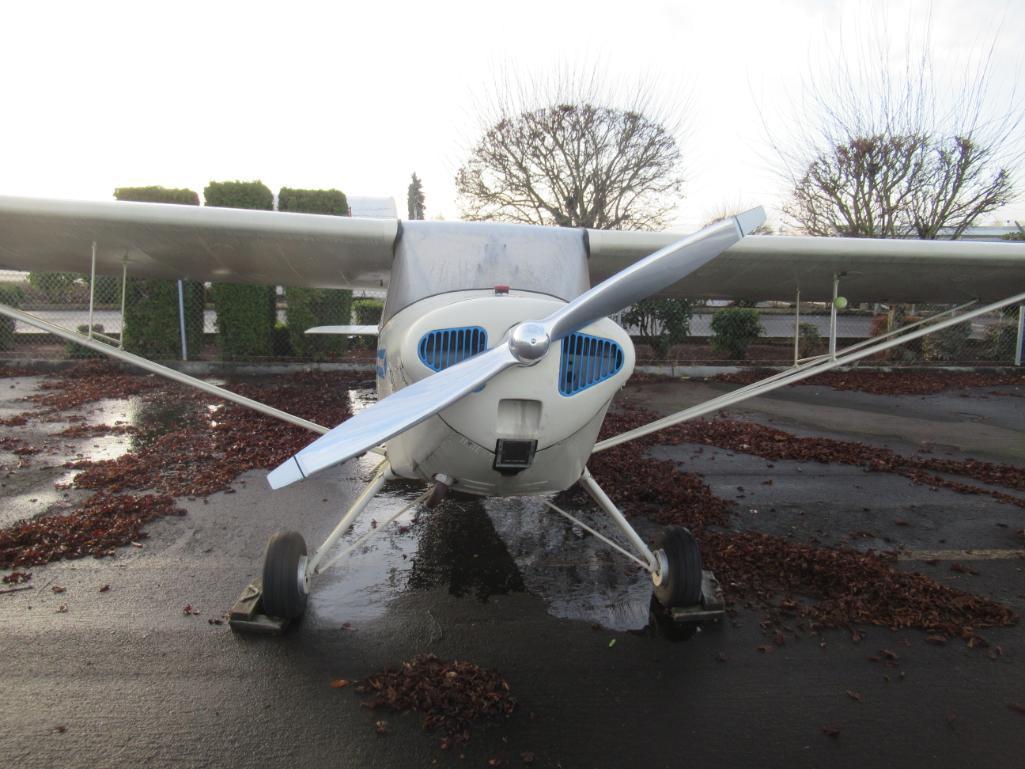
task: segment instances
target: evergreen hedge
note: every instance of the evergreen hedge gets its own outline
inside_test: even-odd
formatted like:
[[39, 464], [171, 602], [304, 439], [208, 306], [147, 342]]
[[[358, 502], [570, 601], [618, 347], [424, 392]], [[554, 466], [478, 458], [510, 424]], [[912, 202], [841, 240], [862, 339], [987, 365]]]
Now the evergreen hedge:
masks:
[[350, 211], [345, 194], [337, 189], [320, 190], [316, 189], [300, 189], [283, 187], [279, 190], [278, 199], [278, 210], [285, 212], [308, 213], [344, 216], [350, 215]]
[[340, 335], [306, 335], [306, 329], [323, 325], [349, 325], [351, 316], [351, 292], [340, 290], [288, 287], [286, 291], [287, 307], [287, 327], [292, 354], [300, 357], [317, 359], [343, 353], [347, 346], [347, 337]]
[[[381, 320], [384, 304], [383, 300], [365, 297], [353, 300], [352, 307], [353, 321], [355, 325], [365, 325], [378, 326]], [[377, 336], [359, 336], [356, 343], [362, 348], [372, 350], [377, 348]]]
[[[125, 350], [150, 358], [177, 358], [181, 356], [181, 347], [177, 281], [132, 278], [129, 265], [123, 333]], [[121, 187], [114, 190], [114, 198], [120, 201], [199, 205], [199, 196], [194, 190], [148, 186], [144, 187]], [[186, 282], [184, 286], [186, 325], [186, 340], [190, 357], [196, 355], [202, 346], [204, 295], [202, 283]], [[97, 296], [102, 288], [101, 279], [97, 277]]]
[[[316, 359], [343, 354], [347, 346], [347, 338], [339, 335], [305, 335], [307, 328], [324, 325], [346, 325], [350, 323], [352, 298], [351, 291], [345, 290], [286, 287], [286, 296], [288, 309], [287, 320], [288, 336], [292, 354], [299, 357]], [[349, 208], [345, 194], [336, 189], [319, 190], [315, 189], [301, 189], [282, 187], [278, 195], [278, 210], [284, 212], [306, 213], [343, 216], [349, 216]]]
[[[0, 350], [11, 350], [14, 346], [16, 322], [7, 316], [0, 316]], [[0, 284], [0, 303], [18, 308], [24, 297], [24, 293], [21, 287], [15, 284]]]
[[276, 296], [274, 287], [258, 285], [228, 284], [214, 284], [212, 288], [212, 299], [217, 312], [217, 325], [221, 356], [227, 359], [237, 358], [268, 357], [274, 355], [274, 331], [276, 316]]
[[[129, 278], [126, 299], [125, 322], [123, 330], [125, 349], [147, 357], [168, 359], [181, 357], [181, 343], [177, 281], [134, 279]], [[183, 287], [186, 323], [186, 340], [190, 359], [196, 357], [202, 348], [203, 316], [205, 305], [203, 283], [187, 281]]]
[[249, 182], [240, 181], [210, 182], [204, 190], [204, 198], [207, 206], [246, 209], [273, 210], [273, 194], [269, 188], [258, 180]]
[[143, 187], [128, 187], [116, 188], [114, 192], [115, 199], [119, 201], [177, 204], [198, 206], [200, 202], [198, 193], [190, 189], [178, 188], [167, 188], [160, 186], [147, 186]]
[[[276, 287], [233, 284], [215, 284], [211, 292], [217, 315], [218, 338], [221, 357], [226, 358], [255, 357], [268, 357], [274, 354], [274, 330], [276, 319]], [[261, 182], [228, 181], [224, 182], [210, 182], [204, 190], [206, 206], [267, 210], [273, 210], [273, 192]]]
[[384, 304], [382, 300], [371, 298], [361, 298], [353, 301], [353, 309], [354, 323], [357, 325], [379, 325], [381, 318]]

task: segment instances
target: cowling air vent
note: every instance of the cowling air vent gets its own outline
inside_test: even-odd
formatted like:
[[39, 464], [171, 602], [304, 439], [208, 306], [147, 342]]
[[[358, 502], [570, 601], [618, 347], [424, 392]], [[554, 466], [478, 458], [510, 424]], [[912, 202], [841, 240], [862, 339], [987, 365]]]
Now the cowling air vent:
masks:
[[573, 333], [562, 339], [562, 344], [559, 377], [559, 392], [565, 396], [571, 396], [611, 377], [621, 370], [624, 360], [623, 350], [619, 344], [611, 340], [579, 333]]
[[421, 362], [432, 370], [437, 372], [483, 352], [487, 349], [487, 333], [484, 328], [476, 326], [458, 328], [440, 329], [425, 333], [421, 338], [418, 345], [418, 355]]

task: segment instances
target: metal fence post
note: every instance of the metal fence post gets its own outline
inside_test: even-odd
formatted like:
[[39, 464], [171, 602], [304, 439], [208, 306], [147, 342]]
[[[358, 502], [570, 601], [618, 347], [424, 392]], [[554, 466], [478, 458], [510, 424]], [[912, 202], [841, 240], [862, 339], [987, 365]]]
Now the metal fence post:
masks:
[[839, 275], [833, 275], [833, 287], [830, 320], [830, 329], [829, 354], [832, 358], [836, 358], [837, 344], [837, 304], [839, 280]]
[[794, 342], [794, 366], [799, 365], [799, 346], [800, 324], [800, 290], [796, 290], [795, 311]]
[[186, 324], [184, 304], [184, 297], [183, 280], [177, 280], [178, 290], [179, 318], [181, 345], [181, 357], [182, 361], [188, 361], [188, 356], [186, 330]]
[[95, 287], [95, 274], [97, 246], [95, 241], [92, 242], [91, 257], [90, 284], [89, 287], [89, 308], [87, 337], [93, 338], [94, 303]]
[[1019, 309], [1018, 325], [1015, 354], [1015, 366], [1022, 366], [1023, 362], [1023, 356], [1025, 356], [1025, 305], [1021, 305]]
[[126, 297], [127, 275], [127, 262], [123, 262], [123, 266], [121, 286], [121, 331], [119, 337], [118, 349], [124, 349], [125, 328], [126, 324], [125, 319]]

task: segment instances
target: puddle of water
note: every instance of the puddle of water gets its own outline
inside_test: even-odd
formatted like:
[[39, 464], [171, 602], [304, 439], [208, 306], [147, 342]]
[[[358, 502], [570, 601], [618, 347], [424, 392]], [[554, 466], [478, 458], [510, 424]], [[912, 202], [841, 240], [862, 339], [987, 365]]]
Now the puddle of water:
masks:
[[[311, 619], [334, 626], [347, 622], [372, 620], [384, 616], [389, 600], [406, 591], [440, 588], [469, 600], [484, 600], [493, 595], [526, 590], [542, 598], [554, 617], [597, 623], [614, 630], [636, 630], [648, 625], [651, 584], [648, 575], [590, 535], [583, 536], [533, 498], [493, 499], [452, 497], [434, 510], [424, 510], [416, 524], [411, 510], [320, 577], [311, 597]], [[387, 491], [380, 495], [336, 548], [340, 549], [368, 530], [371, 519], [382, 520], [419, 494], [423, 487], [410, 483], [408, 491]], [[616, 535], [600, 522], [589, 519], [604, 535]]]
[[[596, 623], [614, 630], [640, 629], [648, 624], [652, 586], [647, 573], [594, 537], [583, 532], [532, 497], [487, 499], [483, 505], [522, 575], [527, 589], [542, 598], [553, 616]], [[599, 512], [573, 512], [598, 531], [616, 541], [624, 541], [622, 536]], [[639, 532], [644, 539], [648, 527], [639, 525]]]
[[[425, 520], [415, 523], [416, 509], [411, 509], [369, 539], [343, 559], [316, 578], [309, 605], [308, 621], [335, 626], [345, 623], [374, 620], [384, 615], [389, 601], [405, 589]], [[346, 534], [341, 537], [328, 559], [349, 545], [373, 527], [373, 522], [385, 520], [420, 495], [424, 489], [418, 484], [391, 484], [385, 493], [379, 494]], [[368, 471], [377, 463], [368, 463]]]

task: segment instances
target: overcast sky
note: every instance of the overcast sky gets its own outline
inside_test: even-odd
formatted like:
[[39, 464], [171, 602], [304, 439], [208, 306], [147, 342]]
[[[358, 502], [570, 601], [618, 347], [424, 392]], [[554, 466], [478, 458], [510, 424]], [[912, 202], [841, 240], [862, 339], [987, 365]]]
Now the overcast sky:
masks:
[[[929, 11], [939, 85], [954, 78], [996, 42], [990, 90], [994, 104], [1006, 104], [1021, 72], [1025, 38], [1025, 3], [1002, 0], [851, 2], [820, 0], [668, 2], [482, 2], [398, 3], [227, 2], [119, 3], [97, 0], [89, 3], [4, 3], [0, 15], [0, 57], [4, 110], [0, 128], [0, 194], [109, 200], [115, 186], [154, 184], [202, 189], [210, 179], [261, 179], [269, 186], [336, 187], [351, 195], [392, 195], [404, 216], [406, 187], [413, 170], [424, 180], [428, 217], [459, 218], [453, 178], [480, 128], [473, 106], [485, 99], [501, 71], [530, 76], [564, 67], [593, 68], [621, 83], [650, 82], [655, 98], [672, 109], [687, 103], [689, 131], [680, 138], [688, 182], [674, 224], [690, 229], [725, 205], [765, 203], [773, 213], [786, 191], [766, 138], [766, 124], [779, 141], [788, 141], [790, 120], [807, 84], [827, 73], [838, 49], [852, 51], [882, 28], [888, 30], [898, 59], [908, 28], [921, 29]], [[1015, 204], [1000, 218], [1025, 218], [1025, 204]]]

